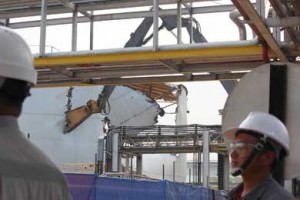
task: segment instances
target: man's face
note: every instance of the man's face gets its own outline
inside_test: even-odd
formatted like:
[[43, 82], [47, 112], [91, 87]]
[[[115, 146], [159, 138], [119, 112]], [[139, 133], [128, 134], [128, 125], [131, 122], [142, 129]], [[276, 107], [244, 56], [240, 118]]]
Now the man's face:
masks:
[[[231, 159], [231, 166], [232, 170], [235, 170], [241, 167], [243, 163], [247, 160], [254, 148], [254, 146], [258, 141], [259, 140], [255, 137], [251, 135], [244, 133], [240, 133], [235, 137], [237, 138], [233, 141], [232, 142], [230, 146], [230, 151], [229, 151]], [[248, 170], [252, 169], [251, 168], [250, 166], [253, 165], [252, 162], [247, 169]]]

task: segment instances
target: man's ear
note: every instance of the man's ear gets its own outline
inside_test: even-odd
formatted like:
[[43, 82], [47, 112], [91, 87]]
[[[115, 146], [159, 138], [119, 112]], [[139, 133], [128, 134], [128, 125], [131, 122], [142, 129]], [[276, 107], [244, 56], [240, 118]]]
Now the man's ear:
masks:
[[267, 152], [263, 152], [260, 157], [259, 162], [260, 160], [261, 165], [267, 165], [271, 166], [276, 158], [276, 156], [275, 152], [271, 151], [265, 151]]

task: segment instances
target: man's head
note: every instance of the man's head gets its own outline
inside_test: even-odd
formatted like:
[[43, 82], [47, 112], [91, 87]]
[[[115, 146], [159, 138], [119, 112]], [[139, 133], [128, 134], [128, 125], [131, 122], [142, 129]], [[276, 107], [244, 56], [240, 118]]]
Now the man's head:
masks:
[[233, 175], [238, 175], [243, 173], [247, 169], [254, 165], [253, 162], [254, 161], [258, 162], [258, 166], [261, 164], [269, 165], [272, 170], [275, 162], [283, 155], [289, 153], [289, 141], [287, 129], [281, 121], [272, 115], [266, 113], [260, 112], [251, 112], [243, 122], [237, 127], [228, 129], [224, 132], [224, 136], [231, 142], [230, 153], [232, 160], [232, 167], [236, 169], [233, 173]]
[[[33, 60], [31, 52], [28, 46], [24, 40], [16, 33], [12, 30], [6, 27], [0, 26], [0, 87], [0, 105], [3, 109], [1, 110], [11, 110], [8, 108], [14, 108], [14, 115], [17, 115], [17, 110], [20, 110], [23, 102], [25, 98], [29, 95], [29, 90], [32, 85], [36, 84], [36, 80], [37, 74], [33, 66]], [[5, 114], [11, 114], [9, 113], [2, 113]]]

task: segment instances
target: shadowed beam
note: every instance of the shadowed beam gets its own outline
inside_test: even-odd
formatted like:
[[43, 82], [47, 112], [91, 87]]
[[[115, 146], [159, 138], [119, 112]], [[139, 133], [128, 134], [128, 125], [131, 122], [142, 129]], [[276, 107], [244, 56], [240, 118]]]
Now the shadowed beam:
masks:
[[[171, 60], [160, 60], [160, 61], [162, 64], [170, 69], [174, 70], [179, 73], [182, 73], [181, 71], [181, 67], [176, 64], [176, 63]], [[186, 76], [187, 80], [191, 80], [192, 78], [192, 73], [184, 73], [183, 74], [185, 78]]]
[[[71, 9], [72, 11], [76, 11], [76, 9], [77, 9], [75, 4], [71, 2], [68, 1], [70, 0], [56, 0], [61, 3], [67, 8]], [[90, 19], [93, 17], [86, 11], [83, 11], [77, 10], [86, 17]]]
[[234, 80], [239, 79], [247, 73], [245, 72], [241, 73], [212, 74], [198, 75], [194, 75], [192, 76], [192, 80], [187, 80], [186, 77], [177, 75], [153, 77], [145, 77], [115, 78], [92, 79], [77, 79], [75, 78], [71, 80], [42, 81], [38, 81], [38, 85], [34, 87], [62, 87], [71, 86], [86, 85], [84, 86], [91, 85], [120, 85], [129, 84], [136, 83], [134, 84], [141, 83], [149, 83], [172, 82], [177, 82], [198, 81], [202, 81], [225, 80]]
[[[274, 9], [279, 18], [283, 18], [288, 17], [285, 13], [286, 13], [286, 8], [283, 7], [280, 1], [276, 0], [270, 0], [270, 3]], [[293, 28], [291, 27], [287, 27], [285, 28], [289, 35], [291, 39], [295, 44], [300, 45], [300, 37], [298, 32]], [[300, 3], [298, 3], [294, 2], [292, 2], [294, 7], [295, 13], [296, 14], [300, 15], [300, 8], [298, 7], [299, 5]], [[298, 6], [296, 5], [298, 4]]]
[[264, 41], [266, 41], [266, 42], [269, 47], [274, 53], [281, 61], [287, 62], [288, 60], [281, 50], [278, 44], [270, 32], [253, 6], [249, 1], [250, 0], [232, 0], [233, 3], [244, 17], [250, 19], [253, 28], [254, 25], [254, 31], [255, 31], [257, 35], [261, 36]]
[[63, 67], [54, 67], [56, 68], [51, 68], [51, 70], [57, 72], [57, 73], [62, 74], [66, 76], [71, 78], [74, 77], [74, 72], [72, 72], [68, 70]]

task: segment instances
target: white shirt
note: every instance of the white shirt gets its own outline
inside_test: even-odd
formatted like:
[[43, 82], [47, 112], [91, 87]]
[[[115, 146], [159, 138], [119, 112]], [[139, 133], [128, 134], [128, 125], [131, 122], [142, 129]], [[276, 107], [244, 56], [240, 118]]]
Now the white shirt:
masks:
[[1, 200], [67, 200], [71, 199], [68, 190], [66, 182], [63, 175], [47, 156], [43, 153], [26, 138], [19, 129], [17, 118], [10, 116], [0, 116], [0, 174], [1, 184], [0, 182], [1, 191], [0, 189]]

